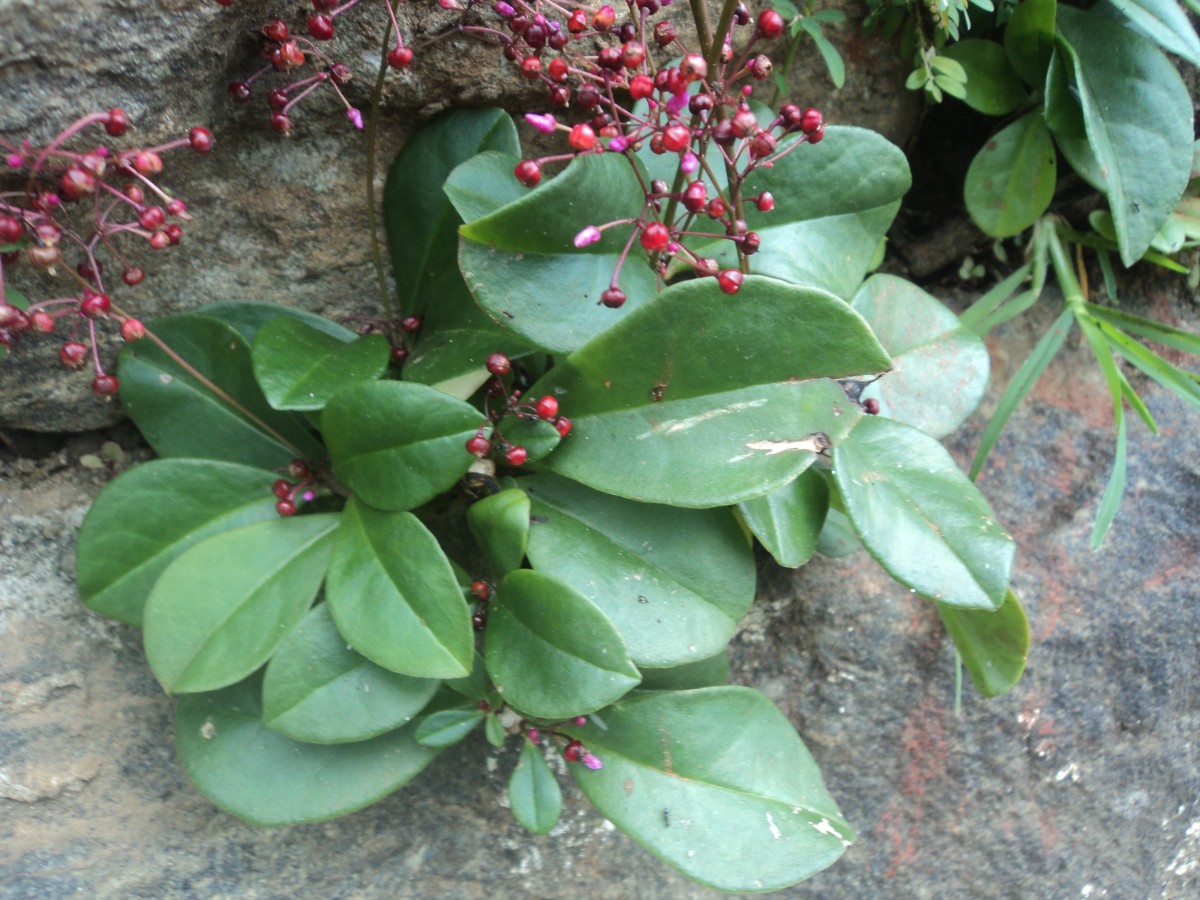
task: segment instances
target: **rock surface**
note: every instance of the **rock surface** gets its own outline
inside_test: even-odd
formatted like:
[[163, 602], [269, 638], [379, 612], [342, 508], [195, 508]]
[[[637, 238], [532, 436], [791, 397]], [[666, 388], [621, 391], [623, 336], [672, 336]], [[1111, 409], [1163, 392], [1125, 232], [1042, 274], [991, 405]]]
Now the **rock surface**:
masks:
[[[1200, 439], [1194, 414], [1153, 385], [1144, 391], [1163, 433], [1131, 425], [1128, 497], [1102, 552], [1088, 551], [1088, 535], [1113, 454], [1109, 407], [1086, 348], [1072, 337], [994, 452], [981, 484], [1020, 545], [1014, 584], [1029, 613], [1034, 641], [1026, 677], [1010, 695], [986, 702], [966, 686], [962, 716], [955, 716], [952, 653], [932, 609], [892, 583], [861, 550], [840, 560], [819, 559], [794, 574], [766, 565], [758, 603], [733, 646], [735, 679], [765, 691], [796, 724], [824, 770], [827, 784], [861, 837], [838, 864], [781, 897], [1157, 897], [1180, 900], [1200, 895], [1200, 635], [1195, 574], [1200, 560]], [[503, 807], [505, 777], [514, 760], [477, 739], [447, 753], [414, 783], [373, 807], [332, 823], [262, 831], [218, 811], [189, 785], [172, 751], [170, 706], [146, 667], [137, 632], [93, 616], [76, 601], [72, 578], [72, 536], [104, 478], [76, 464], [103, 439], [91, 433], [25, 459], [0, 459], [0, 898], [178, 898], [205, 896], [697, 898], [715, 896], [672, 873], [611, 828], [570, 790], [564, 820], [549, 837], [526, 835]], [[1054, 314], [1050, 301], [992, 341], [995, 397]], [[1137, 292], [1156, 313], [1194, 330], [1200, 322], [1195, 299], [1148, 283]], [[954, 448], [965, 462], [982, 426], [976, 416]], [[128, 430], [117, 437], [129, 450], [137, 444]]]

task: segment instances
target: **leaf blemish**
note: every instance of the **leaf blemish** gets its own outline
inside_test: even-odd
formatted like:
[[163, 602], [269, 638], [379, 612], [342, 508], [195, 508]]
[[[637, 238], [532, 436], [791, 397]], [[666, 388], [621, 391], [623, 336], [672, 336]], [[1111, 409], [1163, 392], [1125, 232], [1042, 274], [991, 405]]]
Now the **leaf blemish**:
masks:
[[774, 820], [772, 814], [768, 812], [766, 816], [767, 823], [772, 836], [776, 841], [781, 840], [782, 836], [781, 832]]

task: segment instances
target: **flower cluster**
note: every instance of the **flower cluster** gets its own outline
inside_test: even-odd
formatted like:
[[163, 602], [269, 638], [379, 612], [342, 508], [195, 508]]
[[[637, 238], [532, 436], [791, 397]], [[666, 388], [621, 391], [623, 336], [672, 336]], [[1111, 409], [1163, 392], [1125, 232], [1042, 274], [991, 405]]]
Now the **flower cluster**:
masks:
[[[66, 334], [59, 356], [68, 368], [82, 368], [91, 356], [94, 392], [105, 399], [118, 392], [118, 379], [106, 372], [96, 349], [97, 321], [118, 321], [122, 337], [130, 342], [146, 335], [142, 323], [114, 304], [102, 257], [120, 265], [120, 281], [132, 288], [145, 279], [144, 269], [129, 262], [120, 247], [139, 240], [158, 252], [179, 244], [190, 216], [186, 202], [163, 189], [155, 179], [164, 170], [163, 155], [184, 146], [204, 155], [213, 149], [213, 135], [203, 127], [193, 127], [187, 136], [157, 146], [117, 149], [104, 143], [72, 148], [71, 142], [89, 127], [102, 127], [109, 137], [123, 137], [130, 124], [121, 108], [84, 115], [43, 146], [0, 138], [3, 167], [0, 171], [0, 345], [9, 346], [21, 333]], [[62, 269], [74, 284], [63, 294], [26, 304], [12, 285], [11, 274], [23, 263], [53, 275]]]

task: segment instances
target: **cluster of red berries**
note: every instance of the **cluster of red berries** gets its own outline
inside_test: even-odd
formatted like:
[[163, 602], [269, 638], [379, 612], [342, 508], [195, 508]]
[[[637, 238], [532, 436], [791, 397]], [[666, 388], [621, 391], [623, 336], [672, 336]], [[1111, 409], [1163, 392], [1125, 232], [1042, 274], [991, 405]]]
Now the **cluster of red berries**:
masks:
[[[493, 353], [487, 358], [486, 367], [491, 376], [484, 387], [485, 408], [486, 418], [465, 445], [468, 452], [481, 459], [499, 451], [510, 466], [523, 466], [528, 460], [527, 448], [507, 441], [499, 430], [499, 424], [504, 417], [511, 415], [522, 418], [549, 421], [563, 438], [572, 430], [572, 423], [568, 418], [558, 415], [559, 407], [557, 399], [549, 395], [541, 397], [533, 404], [521, 404], [521, 390], [508, 390], [504, 378], [512, 373], [512, 361], [503, 353]], [[492, 408], [492, 400], [504, 400], [499, 408]]]
[[[660, 0], [630, 0], [628, 17], [621, 21], [611, 5], [568, 11], [545, 0], [497, 0], [491, 6], [502, 22], [501, 29], [465, 24], [459, 30], [499, 44], [524, 77], [545, 84], [552, 109], [581, 109], [586, 119], [573, 125], [559, 123], [553, 113], [526, 115], [526, 120], [542, 133], [565, 132], [571, 153], [521, 160], [513, 173], [528, 188], [540, 184], [544, 164], [583, 154], [610, 152], [630, 154], [644, 145], [657, 155], [674, 154], [680, 157], [674, 184], [656, 180], [645, 187], [645, 204], [637, 216], [587, 227], [576, 238], [577, 247], [595, 242], [607, 228], [632, 225], [632, 234], [599, 303], [617, 309], [627, 298], [619, 283], [621, 265], [637, 241], [661, 274], [673, 258], [692, 268], [697, 276], [716, 278], [722, 291], [736, 295], [749, 268], [747, 260], [762, 245], [760, 236], [746, 227], [744, 205], [752, 201], [762, 213], [774, 208], [771, 196], [743, 197], [740, 186], [753, 169], [770, 166], [802, 143], [818, 143], [825, 133], [821, 111], [787, 103], [769, 123], [761, 124], [748, 103], [754, 84], [772, 78], [771, 58], [758, 50], [759, 44], [782, 36], [786, 23], [777, 11], [766, 9], [752, 20], [749, 8], [739, 2], [725, 34], [717, 35], [708, 54], [692, 51], [679, 40], [673, 22], [651, 19], [666, 4]], [[719, 223], [738, 252], [739, 266], [722, 270], [714, 259], [694, 255], [685, 245], [697, 216]], [[715, 176], [706, 162], [714, 146], [725, 165], [724, 179]], [[737, 29], [752, 26], [748, 38], [738, 50], [733, 49]], [[676, 65], [656, 65], [655, 56], [683, 55]]]
[[276, 510], [280, 516], [287, 517], [297, 514], [299, 502], [314, 500], [315, 494], [313, 490], [316, 479], [308, 463], [302, 459], [297, 458], [292, 460], [288, 468], [288, 478], [282, 478], [275, 481], [272, 486], [272, 492], [277, 499]]
[[[314, 11], [306, 20], [303, 32], [293, 31], [283, 18], [271, 18], [260, 27], [260, 56], [266, 61], [261, 68], [243, 80], [234, 81], [227, 86], [232, 101], [243, 103], [252, 99], [254, 83], [271, 72], [284, 73], [290, 80], [268, 92], [269, 123], [275, 131], [287, 136], [293, 129], [292, 111], [300, 101], [326, 84], [333, 90], [345, 108], [347, 119], [358, 129], [363, 129], [364, 123], [361, 111], [350, 103], [342, 89], [353, 79], [353, 71], [347, 63], [329, 56], [321, 46], [336, 36], [335, 20], [359, 4], [360, 0], [310, 0]], [[413, 57], [413, 51], [404, 45], [392, 5], [388, 0], [382, 2], [389, 15], [396, 43], [388, 55], [389, 65], [398, 68], [408, 67]], [[215, 0], [221, 6], [231, 6], [235, 0]]]
[[[60, 359], [67, 368], [82, 368], [91, 350], [94, 371], [93, 392], [108, 399], [118, 391], [117, 379], [105, 372], [96, 350], [96, 321], [115, 319], [126, 342], [145, 336], [143, 324], [113, 304], [106, 283], [101, 252], [121, 265], [121, 281], [130, 288], [143, 282], [146, 271], [128, 261], [119, 248], [121, 243], [137, 238], [158, 252], [181, 243], [184, 223], [191, 220], [186, 202], [162, 189], [154, 180], [163, 170], [163, 154], [185, 146], [203, 155], [213, 150], [213, 135], [203, 127], [193, 127], [187, 136], [156, 146], [116, 150], [103, 143], [76, 150], [68, 143], [89, 126], [102, 126], [109, 137], [122, 137], [129, 128], [129, 118], [121, 108], [82, 116], [43, 146], [0, 139], [4, 165], [0, 170], [0, 345], [8, 346], [22, 333], [51, 334], [64, 322], [68, 338], [60, 349]], [[21, 262], [54, 275], [61, 265], [77, 286], [69, 295], [43, 299], [23, 309], [10, 302], [4, 286]], [[64, 261], [64, 250], [79, 257], [74, 267]]]

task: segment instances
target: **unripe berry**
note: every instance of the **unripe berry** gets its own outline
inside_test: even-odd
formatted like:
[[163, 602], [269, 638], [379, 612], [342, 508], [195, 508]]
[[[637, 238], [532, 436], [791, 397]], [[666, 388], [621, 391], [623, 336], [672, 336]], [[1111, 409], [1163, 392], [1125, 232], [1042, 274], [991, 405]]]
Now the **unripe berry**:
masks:
[[158, 231], [149, 236], [148, 243], [152, 250], [161, 251], [170, 245], [170, 240], [167, 234], [163, 231]]
[[131, 342], [142, 339], [146, 333], [145, 325], [138, 319], [130, 318], [122, 322], [120, 331], [123, 340], [127, 342]]
[[140, 174], [144, 176], [151, 176], [156, 175], [162, 172], [163, 168], [161, 157], [155, 152], [146, 150], [142, 150], [135, 155], [133, 161], [133, 167]]
[[785, 23], [781, 15], [776, 11], [772, 9], [766, 9], [759, 13], [757, 21], [757, 29], [762, 36], [768, 39], [774, 39], [779, 37], [783, 32]]
[[755, 159], [762, 159], [768, 156], [776, 150], [776, 140], [770, 132], [764, 130], [756, 134], [750, 146], [750, 154]]
[[71, 369], [76, 369], [81, 368], [86, 359], [87, 353], [87, 346], [79, 342], [71, 341], [64, 344], [59, 350], [60, 359], [64, 366]]
[[410, 355], [410, 351], [408, 347], [404, 345], [399, 345], [391, 348], [390, 355], [393, 362], [399, 364], [405, 362]]
[[572, 428], [572, 423], [568, 418], [562, 417], [558, 417], [553, 422], [554, 425], [560, 436], [560, 437], [565, 438], [570, 432]]
[[106, 132], [112, 136], [120, 136], [124, 134], [128, 128], [129, 122], [126, 112], [122, 109], [118, 108], [113, 108], [108, 111], [107, 118], [104, 123]]
[[524, 185], [531, 188], [536, 186], [541, 181], [541, 167], [535, 160], [523, 160], [514, 168], [514, 174], [518, 181]]
[[105, 398], [109, 398], [117, 393], [119, 389], [119, 383], [117, 378], [111, 375], [102, 374], [95, 377], [92, 382], [91, 387], [92, 391], [99, 396]]
[[752, 111], [748, 107], [742, 106], [732, 118], [730, 122], [733, 134], [739, 138], [745, 138], [751, 135], [758, 129], [757, 119]]
[[102, 293], [87, 293], [81, 302], [80, 306], [80, 310], [83, 315], [89, 318], [99, 318], [107, 315], [111, 308], [111, 304], [107, 295]]
[[310, 35], [316, 40], [323, 41], [332, 39], [335, 31], [334, 24], [332, 17], [325, 13], [317, 13], [309, 18], [307, 22], [307, 29]]
[[727, 269], [720, 272], [718, 276], [718, 284], [723, 293], [730, 295], [737, 294], [743, 284], [744, 277], [741, 271], [734, 269]]
[[65, 199], [71, 201], [77, 200], [83, 196], [93, 193], [97, 187], [94, 175], [81, 166], [73, 165], [63, 172], [60, 178], [60, 192]]
[[670, 241], [670, 232], [667, 226], [660, 222], [652, 222], [643, 229], [640, 236], [641, 246], [652, 253], [664, 250]]
[[56, 246], [30, 246], [26, 251], [27, 256], [31, 263], [36, 267], [48, 269], [53, 268], [61, 259], [61, 252], [60, 247]]
[[290, 461], [288, 468], [288, 474], [295, 479], [306, 479], [311, 477], [312, 473], [308, 463], [303, 459], [299, 458], [295, 458]]
[[205, 155], [211, 152], [214, 143], [211, 133], [207, 128], [196, 126], [189, 130], [189, 142], [192, 149], [199, 154]]
[[[486, 628], [487, 620], [486, 612], [479, 610], [472, 615], [471, 619], [473, 630], [478, 631], [482, 631]], [[487, 701], [480, 701], [483, 703]]]
[[286, 135], [290, 133], [292, 129], [292, 122], [287, 114], [280, 112], [274, 112], [270, 117], [270, 124], [273, 129], [282, 134]]
[[166, 211], [169, 215], [179, 217], [187, 213], [187, 206], [185, 202], [178, 198], [174, 198], [167, 204]]
[[335, 85], [342, 86], [350, 82], [353, 78], [353, 70], [344, 61], [335, 61], [329, 68], [329, 73], [331, 78]]
[[414, 333], [420, 330], [422, 322], [421, 318], [417, 316], [407, 316], [402, 319], [400, 323], [401, 330], [407, 333]]
[[487, 370], [492, 374], [498, 376], [502, 376], [511, 372], [511, 362], [507, 356], [501, 353], [494, 353], [488, 356], [486, 363]]
[[407, 68], [412, 62], [414, 55], [413, 51], [408, 46], [400, 46], [391, 50], [388, 55], [387, 60], [389, 65], [394, 68], [401, 69]]
[[749, 65], [751, 76], [757, 80], [765, 80], [771, 76], [773, 69], [773, 65], [771, 60], [768, 56], [760, 54], [753, 59]]
[[761, 245], [761, 240], [760, 235], [756, 232], [749, 232], [744, 235], [742, 242], [742, 250], [747, 255], [751, 255], [757, 252]]
[[554, 419], [557, 414], [559, 405], [557, 399], [552, 396], [547, 395], [540, 398], [536, 404], [536, 413], [540, 419], [549, 420]]
[[520, 446], [514, 446], [506, 454], [506, 459], [509, 464], [515, 466], [520, 466], [524, 465], [528, 458], [528, 453], [526, 449]]
[[603, 292], [601, 296], [601, 304], [609, 308], [619, 308], [627, 301], [627, 294], [622, 290], [615, 287], [611, 287]]
[[30, 329], [31, 321], [26, 313], [22, 310], [6, 303], [0, 302], [0, 329], [13, 333], [20, 333]]

